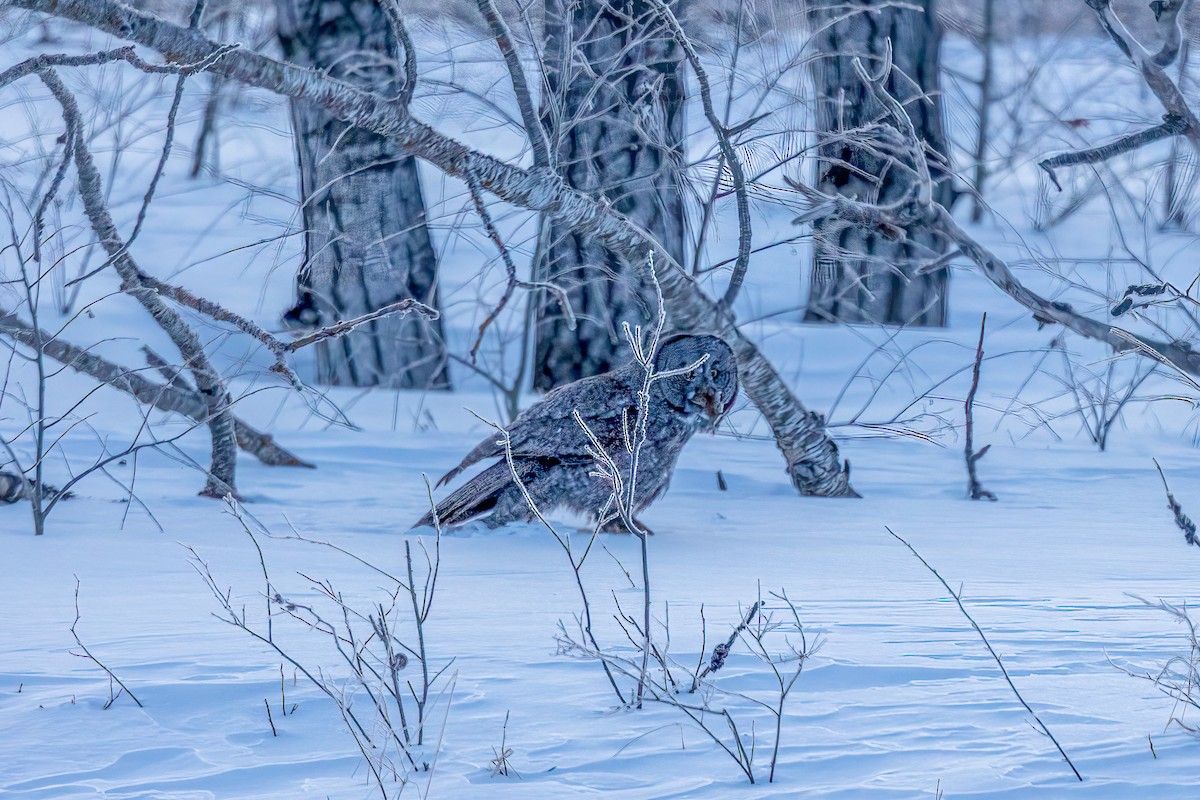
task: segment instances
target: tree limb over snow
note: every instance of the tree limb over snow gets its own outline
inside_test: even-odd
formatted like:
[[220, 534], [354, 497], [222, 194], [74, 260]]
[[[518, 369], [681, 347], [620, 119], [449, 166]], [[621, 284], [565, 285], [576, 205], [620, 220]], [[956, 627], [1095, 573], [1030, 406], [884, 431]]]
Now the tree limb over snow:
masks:
[[[26, 346], [37, 348], [39, 340], [46, 355], [76, 371], [87, 375], [162, 411], [178, 413], [200, 424], [207, 424], [209, 413], [207, 403], [197, 392], [172, 385], [165, 385], [149, 380], [137, 372], [110, 361], [86, 349], [70, 343], [48, 331], [40, 331], [40, 339], [34, 328], [7, 310], [0, 309], [0, 333]], [[270, 435], [260, 432], [234, 415], [233, 422], [238, 446], [267, 465], [309, 467], [315, 466], [277, 444]]]
[[[404, 104], [356, 88], [313, 71], [280, 62], [243, 48], [227, 50], [210, 71], [280, 95], [313, 102], [343, 121], [396, 139], [410, 152], [455, 177], [474, 176], [483, 189], [516, 206], [545, 213], [580, 234], [594, 237], [632, 262], [641, 262], [654, 249], [659, 282], [678, 327], [709, 332], [728, 338], [738, 358], [742, 384], [772, 428], [794, 486], [803, 495], [857, 497], [849, 482], [849, 474], [820, 414], [807, 410], [756, 346], [736, 328], [728, 311], [706, 296], [681, 267], [666, 256], [650, 236], [609, 207], [566, 187], [554, 173], [544, 168], [525, 170], [474, 150], [412, 117]], [[196, 30], [183, 28], [111, 0], [7, 0], [4, 4], [72, 20], [159, 51], [170, 61], [196, 63], [210, 58], [223, 47]]]

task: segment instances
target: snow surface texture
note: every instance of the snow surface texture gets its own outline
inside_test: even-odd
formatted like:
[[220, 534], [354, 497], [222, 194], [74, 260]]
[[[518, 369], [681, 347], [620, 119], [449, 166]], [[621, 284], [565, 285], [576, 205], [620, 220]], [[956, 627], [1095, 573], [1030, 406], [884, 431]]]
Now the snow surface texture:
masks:
[[[955, 272], [950, 329], [906, 332], [798, 326], [806, 252], [801, 244], [756, 256], [738, 314], [807, 403], [838, 421], [881, 422], [839, 427], [862, 501], [799, 499], [789, 485], [764, 427], [744, 401], [721, 435], [697, 437], [685, 451], [670, 492], [646, 514], [656, 618], [670, 621], [672, 652], [686, 665], [700, 657], [699, 607], [704, 606], [710, 650], [761, 592], [787, 588], [810, 634], [825, 638], [787, 705], [776, 783], [765, 784], [770, 719], [744, 698], [722, 698], [757, 745], [758, 785], [750, 786], [730, 759], [673, 708], [618, 709], [597, 664], [557, 654], [556, 626], [581, 610], [570, 568], [557, 542], [539, 525], [454, 531], [441, 540], [441, 575], [426, 632], [432, 667], [450, 665], [431, 713], [430, 772], [418, 773], [406, 791], [431, 798], [716, 798], [720, 797], [919, 798], [1174, 798], [1195, 798], [1197, 741], [1168, 719], [1179, 710], [1149, 683], [1132, 679], [1109, 662], [1156, 667], [1188, 648], [1181, 628], [1128, 595], [1185, 602], [1197, 594], [1194, 557], [1174, 530], [1150, 457], [1159, 457], [1184, 507], [1200, 508], [1192, 409], [1176, 401], [1130, 404], [1102, 454], [1089, 439], [1062, 388], [1063, 354], [1047, 349], [1053, 336], [971, 272]], [[197, 431], [166, 452], [145, 451], [78, 486], [79, 497], [55, 508], [45, 537], [32, 537], [26, 504], [0, 508], [0, 726], [0, 795], [19, 799], [365, 797], [373, 792], [360, 754], [334, 704], [296, 673], [273, 651], [213, 617], [219, 606], [188, 560], [191, 546], [254, 627], [265, 627], [262, 570], [252, 541], [220, 503], [198, 497], [207, 438]], [[407, 542], [432, 545], [429, 532], [406, 530], [428, 505], [422, 475], [439, 476], [488, 431], [464, 407], [498, 419], [503, 411], [483, 380], [456, 368], [454, 396], [330, 391], [356, 428], [332, 425], [266, 375], [269, 359], [255, 344], [200, 322], [240, 398], [237, 411], [319, 466], [316, 471], [267, 468], [246, 457], [238, 465], [246, 511], [273, 533], [330, 541], [397, 575]], [[187, 98], [179, 147], [135, 251], [144, 266], [270, 325], [289, 302], [299, 237], [233, 250], [294, 229], [296, 216], [285, 107], [261, 93], [242, 94], [221, 133], [221, 179], [184, 177], [204, 93], [197, 88]], [[1025, 157], [990, 192], [1000, 211], [978, 233], [1013, 260], [1055, 255], [1099, 260], [1057, 267], [1099, 291], [1080, 305], [1098, 315], [1127, 282], [1116, 223], [1142, 257], [1182, 286], [1189, 282], [1191, 234], [1143, 234], [1130, 201], [1117, 221], [1098, 203], [1045, 234], [1030, 229], [1040, 177]], [[91, 104], [99, 154], [118, 163], [111, 199], [127, 231], [158, 150], [171, 84], [115, 67], [67, 75]], [[447, 283], [446, 305], [455, 347], [464, 351], [503, 277], [478, 229], [450, 230], [467, 201], [460, 184], [426, 174]], [[1043, 82], [1067, 116], [1096, 119], [1088, 138], [1154, 115], [1130, 71], [1113, 69], [1101, 41], [1061, 44]], [[329, 581], [358, 607], [386, 600], [387, 582], [355, 560], [302, 541], [258, 536], [275, 588], [291, 602], [313, 602], [312, 579]], [[137, 365], [142, 342], [169, 353], [168, 344], [107, 274], [88, 283], [68, 337], [114, 357]], [[138, 432], [133, 401], [106, 389], [93, 393], [75, 413], [94, 416], [67, 436], [46, 467], [53, 484]], [[639, 609], [639, 557], [633, 537], [605, 536], [584, 570], [603, 642], [619, 647], [612, 602]], [[1000, 502], [969, 502], [957, 428], [981, 311], [990, 314], [975, 445], [992, 444], [979, 475]], [[57, 117], [34, 81], [5, 93], [3, 164], [38, 146], [51, 150]], [[1010, 693], [990, 656], [940, 585], [883, 527], [904, 535], [952, 583], [1003, 659], [1014, 681], [1087, 778], [1080, 784]], [[448, 129], [510, 157], [518, 145], [431, 89], [421, 111]], [[310, 669], [345, 673], [329, 641], [277, 613], [274, 637]], [[739, 645], [713, 683], [723, 691], [771, 700], [769, 673]], [[452, 79], [484, 87], [501, 74], [487, 43], [462, 46]], [[106, 710], [111, 685], [70, 636], [78, 577], [81, 639], [145, 704], [122, 695]], [[755, 219], [761, 242], [793, 235], [790, 210], [762, 204]], [[49, 401], [67, 407], [90, 391], [90, 381], [62, 374]], [[1104, 350], [1069, 337], [1076, 370], [1105, 371]], [[26, 411], [9, 397], [0, 414], [6, 438], [22, 426]], [[84, 32], [65, 29], [57, 51], [105, 45]], [[5, 65], [37, 49], [34, 32], [3, 47]], [[1057, 126], [1028, 155], [1070, 145], [1074, 132]], [[1032, 261], [1021, 275], [1047, 291], [1063, 285]], [[509, 777], [492, 774], [506, 716]], [[184, 431], [180, 420], [151, 415], [161, 436]], [[1179, 385], [1157, 378], [1139, 396], [1178, 393]], [[480, 362], [495, 368], [503, 355], [493, 339]], [[29, 380], [29, 366], [14, 360], [10, 386]], [[444, 41], [425, 30], [425, 48], [445, 55]], [[970, 121], [951, 91], [957, 130]], [[511, 335], [518, 320], [506, 317], [493, 329]], [[506, 230], [528, 226], [528, 216], [511, 215]], [[47, 298], [47, 326], [64, 324]], [[1153, 174], [1129, 190], [1141, 201]], [[717, 242], [714, 262], [734, 246]]]

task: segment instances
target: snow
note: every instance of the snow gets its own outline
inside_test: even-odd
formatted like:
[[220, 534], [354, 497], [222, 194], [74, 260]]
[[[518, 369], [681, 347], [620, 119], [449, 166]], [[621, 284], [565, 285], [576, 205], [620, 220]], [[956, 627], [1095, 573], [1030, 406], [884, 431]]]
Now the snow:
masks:
[[[1171, 520], [1151, 458], [1157, 456], [1185, 509], [1199, 509], [1195, 413], [1185, 401], [1147, 399], [1185, 391], [1168, 377], [1151, 379], [1124, 412], [1104, 453], [1089, 440], [1062, 384], [1064, 357], [1030, 318], [972, 272], [955, 271], [950, 329], [910, 332], [801, 326], [793, 309], [804, 295], [802, 245], [770, 250], [755, 259], [738, 314], [809, 407], [831, 413], [861, 501], [798, 498], [765, 428], [744, 399], [721, 435], [697, 437], [684, 452], [670, 492], [646, 513], [655, 619], [669, 623], [671, 652], [686, 666], [700, 657], [700, 606], [708, 623], [706, 653], [756, 599], [782, 587], [797, 604], [807, 635], [824, 639], [788, 699], [775, 784], [764, 782], [773, 734], [770, 718], [749, 699], [771, 700], [770, 672], [739, 645], [713, 683], [743, 732], [755, 731], [757, 783], [750, 786], [731, 759], [673, 707], [619, 708], [597, 663], [560, 654], [554, 637], [581, 609], [567, 556], [540, 525], [446, 532], [427, 638], [432, 667], [450, 666], [435, 691], [425, 760], [405, 791], [426, 798], [583, 797], [603, 791], [612, 798], [932, 798], [1194, 798], [1196, 740], [1170, 719], [1182, 712], [1154, 686], [1114, 667], [1153, 671], [1188, 648], [1184, 629], [1134, 596], [1184, 603], [1196, 595], [1195, 566]], [[27, 505], [0, 507], [0, 725], [0, 796], [16, 799], [378, 797], [336, 705], [287, 665], [280, 698], [280, 655], [216, 617], [221, 608], [191, 562], [191, 547], [255, 629], [266, 629], [262, 572], [254, 543], [222, 503], [197, 497], [208, 447], [200, 431], [161, 451], [146, 450], [77, 485], [78, 497], [53, 509], [45, 537], [32, 537]], [[488, 432], [465, 408], [498, 419], [503, 413], [484, 380], [456, 368], [454, 395], [336, 390], [297, 398], [264, 372], [271, 359], [250, 341], [200, 323], [238, 395], [238, 412], [317, 465], [317, 470], [269, 468], [243, 457], [238, 479], [274, 588], [293, 603], [318, 599], [309, 578], [332, 583], [356, 609], [387, 600], [389, 581], [352, 558], [292, 535], [330, 542], [395, 575], [404, 567], [404, 543], [433, 548], [431, 532], [407, 530], [428, 504], [423, 476], [437, 477]], [[243, 94], [220, 143], [224, 180], [184, 177], [203, 94], [194, 89], [172, 165], [134, 252], [148, 270], [190, 286], [270, 327], [288, 302], [299, 246], [296, 217], [284, 107], [257, 93]], [[1032, 227], [1042, 144], [996, 181], [997, 217], [975, 230], [1007, 258], [1032, 259], [1038, 254], [1105, 259], [1060, 269], [1105, 295], [1061, 286], [1047, 262], [1026, 264], [1021, 277], [1101, 315], [1135, 269], [1106, 262], [1124, 254], [1118, 236], [1180, 286], [1189, 283], [1191, 234], [1156, 232], [1123, 203], [1120, 231], [1101, 202], [1044, 233]], [[171, 85], [116, 66], [67, 75], [89, 97], [113, 98], [119, 86], [143, 87], [125, 113], [92, 100], [104, 158], [122, 154], [112, 204], [127, 231], [157, 152]], [[447, 277], [446, 303], [455, 346], [464, 351], [503, 275], [472, 219], [459, 220], [462, 187], [428, 172], [426, 181]], [[170, 346], [106, 275], [84, 287], [90, 313], [72, 321], [66, 335], [114, 358], [138, 365], [143, 342], [167, 353]], [[105, 388], [88, 396], [47, 470], [52, 484], [142, 434], [133, 402]], [[605, 535], [583, 569], [602, 644], [621, 649], [613, 603], [640, 610], [639, 542]], [[999, 502], [968, 502], [959, 426], [980, 314], [989, 312], [975, 444], [992, 444], [979, 476]], [[1085, 776], [1081, 783], [1038, 731], [954, 601], [884, 526], [908, 539], [962, 596], [1024, 696]], [[344, 680], [346, 670], [328, 640], [276, 612], [275, 640], [306, 667]], [[6, 164], [37, 143], [16, 133], [44, 124], [46, 150], [57, 131], [53, 107], [34, 102], [38, 119], [5, 115], [0, 154]], [[1121, 93], [1079, 94], [1077, 115], [1154, 115], [1127, 74]], [[1065, 87], [1094, 73], [1095, 41], [1059, 54], [1053, 74]], [[512, 156], [513, 144], [461, 109], [438, 123]], [[143, 701], [111, 697], [108, 678], [71, 638], [78, 579], [81, 641]], [[791, 210], [757, 203], [755, 221], [763, 241], [790, 235]], [[486, 83], [500, 74], [483, 41], [454, 79]], [[92, 389], [87, 379], [56, 375], [49, 403], [65, 409]], [[1076, 369], [1105, 373], [1104, 349], [1068, 338]], [[10, 438], [27, 415], [11, 390], [0, 409], [0, 432]], [[512, 775], [492, 774], [506, 718]], [[184, 434], [186, 425], [156, 412], [150, 418], [159, 436]], [[30, 394], [30, 366], [13, 360], [9, 382]], [[5, 48], [5, 64], [35, 47], [33, 33]], [[555, 525], [585, 546], [574, 520], [554, 515]], [[331, 403], [342, 408], [355, 426], [329, 424]], [[492, 339], [482, 361], [491, 368], [505, 355]], [[99, 46], [82, 32], [69, 31], [68, 46]], [[45, 299], [46, 326], [66, 324]], [[504, 317], [496, 328], [514, 337], [517, 318]], [[529, 223], [516, 213], [502, 220], [507, 231]], [[1154, 176], [1129, 187], [1138, 198]], [[77, 226], [77, 204], [62, 216]]]

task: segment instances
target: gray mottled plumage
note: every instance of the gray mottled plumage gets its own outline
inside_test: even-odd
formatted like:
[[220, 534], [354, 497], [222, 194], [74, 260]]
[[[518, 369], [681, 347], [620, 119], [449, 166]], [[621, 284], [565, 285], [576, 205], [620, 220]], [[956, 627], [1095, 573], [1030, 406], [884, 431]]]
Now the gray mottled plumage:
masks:
[[[557, 388], [508, 426], [515, 471], [542, 513], [564, 507], [596, 518], [611, 496], [611, 484], [593, 475], [597, 465], [589, 450], [589, 439], [572, 415], [577, 410], [627, 481], [632, 458], [626, 445], [625, 426], [633, 431], [646, 370], [634, 360], [624, 367]], [[637, 514], [666, 491], [681, 449], [696, 431], [709, 427], [731, 407], [737, 391], [736, 357], [725, 342], [713, 336], [683, 335], [662, 341], [654, 363], [657, 374], [690, 366], [707, 354], [707, 361], [691, 373], [659, 378], [652, 385], [648, 408], [647, 438], [640, 453], [634, 510]], [[485, 439], [439, 481], [439, 487], [481, 460], [498, 459], [437, 504], [437, 518], [442, 525], [456, 525], [486, 514], [482, 521], [490, 527], [534, 519], [531, 509], [515, 483], [498, 434]], [[433, 512], [429, 512], [416, 525], [433, 525]]]
[[[11, 504], [23, 500], [30, 499], [28, 488], [38, 485], [31, 480], [27, 484], [19, 474], [8, 472], [0, 472], [0, 503]], [[41, 491], [43, 500], [49, 500], [60, 494], [65, 500], [74, 496], [72, 492], [64, 492], [43, 482]]]

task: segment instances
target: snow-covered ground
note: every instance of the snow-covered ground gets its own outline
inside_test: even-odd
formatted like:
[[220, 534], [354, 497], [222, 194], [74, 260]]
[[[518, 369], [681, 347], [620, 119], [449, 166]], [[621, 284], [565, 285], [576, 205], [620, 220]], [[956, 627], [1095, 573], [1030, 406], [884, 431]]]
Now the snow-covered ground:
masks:
[[[684, 452], [670, 492], [647, 513], [654, 612], [675, 658], [690, 666], [701, 656], [700, 607], [708, 624], [707, 652], [758, 597], [786, 588], [810, 636], [825, 640], [788, 698], [775, 784], [765, 783], [774, 724], [751, 700], [772, 700], [770, 671], [739, 645], [712, 683], [755, 753], [756, 784], [675, 708], [619, 709], [597, 663], [560, 654], [555, 636], [582, 608], [562, 547], [539, 525], [448, 532], [440, 541], [440, 575], [425, 632], [431, 667], [447, 668], [435, 690], [423, 759], [406, 792], [427, 798], [564, 797], [668, 798], [771, 797], [838, 798], [1195, 798], [1199, 742], [1170, 719], [1183, 712], [1153, 686], [1115, 667], [1154, 670], [1189, 648], [1183, 628], [1130, 595], [1182, 603], [1198, 596], [1194, 557], [1173, 525], [1151, 457], [1158, 457], [1184, 507], [1200, 510], [1195, 415], [1186, 401], [1150, 398], [1184, 391], [1165, 376], [1143, 383], [1100, 452], [1085, 432], [1054, 336], [972, 272], [955, 270], [950, 329], [900, 332], [798, 325], [806, 259], [802, 245], [770, 249], [755, 260], [738, 313], [806, 403], [840, 425], [860, 501], [798, 498], [765, 428], [744, 399], [721, 434], [697, 437]], [[266, 630], [262, 568], [254, 542], [221, 503], [197, 497], [208, 448], [202, 431], [161, 452], [145, 450], [78, 485], [79, 496], [54, 508], [44, 537], [32, 537], [27, 505], [0, 507], [0, 796], [18, 798], [141, 798], [378, 797], [338, 707], [287, 664], [270, 648], [216, 618], [221, 606], [193, 565], [193, 550], [254, 629]], [[294, 604], [319, 601], [311, 581], [327, 581], [364, 613], [395, 587], [353, 557], [291, 536], [328, 541], [395, 575], [404, 569], [405, 543], [433, 548], [431, 532], [407, 530], [428, 504], [422, 475], [439, 476], [488, 431], [466, 409], [499, 418], [501, 406], [482, 379], [456, 368], [454, 395], [332, 390], [325, 401], [291, 394], [264, 371], [271, 361], [250, 341], [199, 322], [240, 398], [237, 411], [319, 466], [315, 471], [266, 467], [244, 457], [237, 478], [275, 590]], [[271, 327], [289, 300], [298, 251], [293, 184], [285, 108], [271, 97], [245, 93], [221, 136], [222, 180], [185, 178], [202, 91], [187, 97], [179, 148], [133, 253], [147, 270], [193, 288]], [[1138, 276], [1120, 242], [1181, 287], [1195, 274], [1192, 234], [1158, 232], [1136, 218], [1156, 175], [1128, 182], [1129, 199], [1094, 203], [1045, 234], [1032, 229], [1039, 152], [1071, 144], [1069, 129], [1051, 124], [1038, 146], [999, 177], [990, 197], [1000, 212], [976, 229], [1042, 291], [1062, 291], [1057, 272], [1095, 289], [1066, 291], [1081, 308], [1098, 316]], [[111, 198], [123, 225], [130, 225], [158, 150], [171, 85], [116, 66], [66, 75], [85, 97], [106, 165], [119, 152]], [[502, 272], [469, 218], [463, 234], [450, 231], [464, 202], [460, 185], [428, 172], [426, 184], [447, 281], [447, 316], [460, 351], [481, 318], [479, 292], [495, 292]], [[1111, 83], [1092, 85], [1110, 45], [1099, 41], [1059, 45], [1045, 81], [1073, 118], [1092, 118], [1088, 139], [1156, 115], [1129, 70], [1107, 68]], [[66, 337], [134, 365], [144, 342], [165, 353], [170, 345], [107, 275], [87, 283]], [[134, 402], [102, 388], [79, 405], [76, 426], [46, 463], [51, 484], [140, 435]], [[639, 543], [630, 537], [604, 536], [583, 570], [602, 644], [619, 650], [623, 639], [610, 614], [640, 608]], [[20, 158], [36, 144], [22, 133], [41, 125], [49, 149], [59, 123], [32, 80], [4, 90], [0, 158], [19, 184], [37, 171]], [[989, 312], [975, 444], [992, 446], [979, 471], [998, 503], [966, 501], [960, 414], [981, 313]], [[1014, 683], [1085, 776], [1081, 783], [1038, 730], [952, 598], [884, 526], [908, 539], [953, 587], [1002, 658]], [[273, 638], [305, 667], [341, 681], [346, 671], [330, 641], [276, 611]], [[514, 144], [464, 112], [456, 96], [424, 99], [423, 110], [447, 129], [511, 156]], [[0, 420], [6, 439], [24, 424], [31, 368], [14, 358]], [[485, 43], [467, 44], [453, 80], [486, 84], [501, 75]], [[790, 210], [760, 203], [755, 220], [761, 243], [792, 235]], [[1108, 370], [1104, 349], [1067, 338], [1077, 380]], [[108, 708], [110, 681], [72, 639], [78, 578], [79, 638], [144, 704], [122, 695]], [[69, 408], [93, 388], [87, 379], [56, 375], [49, 404]], [[37, 49], [35, 32], [3, 46], [3, 66]], [[161, 437], [187, 430], [178, 419], [151, 415]], [[68, 29], [62, 51], [104, 44]], [[355, 427], [329, 424], [330, 403], [340, 406]], [[503, 734], [510, 775], [493, 774]], [[44, 327], [65, 324], [46, 296]], [[1117, 382], [1135, 371], [1128, 358], [1114, 365]], [[77, 204], [62, 211], [63, 222], [79, 227]], [[951, 92], [952, 120], [969, 118]], [[495, 340], [483, 363], [499, 364]], [[128, 110], [113, 107], [121, 84]]]

